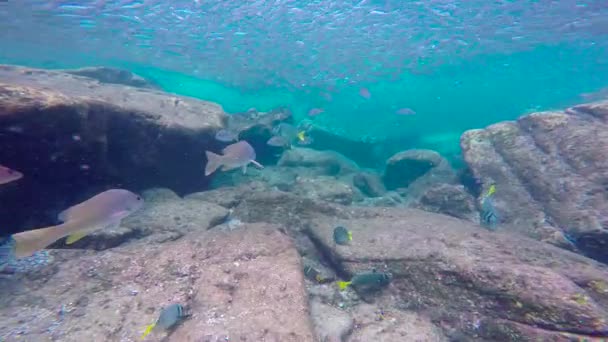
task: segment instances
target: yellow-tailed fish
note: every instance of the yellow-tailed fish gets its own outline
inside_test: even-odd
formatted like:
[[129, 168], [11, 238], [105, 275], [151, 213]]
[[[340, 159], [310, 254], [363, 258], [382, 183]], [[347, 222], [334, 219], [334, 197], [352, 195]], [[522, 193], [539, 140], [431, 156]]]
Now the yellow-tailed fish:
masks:
[[69, 208], [58, 215], [59, 220], [63, 222], [59, 225], [17, 233], [12, 236], [15, 242], [14, 249], [14, 254], [16, 258], [28, 257], [67, 235], [67, 244], [72, 244], [93, 231], [120, 225], [121, 220], [142, 207], [144, 200], [139, 196], [125, 189], [112, 189], [103, 192], [81, 203]]
[[496, 188], [495, 184], [492, 184], [488, 189], [488, 190], [485, 196], [487, 196], [485, 197], [491, 196], [495, 193], [496, 189]]
[[181, 304], [171, 304], [162, 310], [159, 317], [156, 322], [152, 324], [147, 326], [141, 338], [143, 339], [154, 330], [158, 328], [166, 330], [172, 329], [174, 327], [183, 320], [187, 316], [186, 312]]
[[306, 136], [305, 135], [305, 131], [301, 131], [297, 133], [297, 137], [301, 142], [305, 141]]
[[340, 226], [339, 226], [334, 229], [333, 235], [334, 241], [334, 242], [339, 245], [348, 245], [349, 241], [352, 241], [352, 234], [349, 230], [344, 227]]
[[390, 276], [386, 273], [373, 271], [374, 272], [368, 272], [356, 274], [351, 280], [346, 282], [342, 281], [338, 281], [337, 284], [340, 290], [344, 290], [349, 286], [353, 286], [357, 291], [361, 291], [365, 292], [369, 291], [378, 290], [388, 285], [391, 280]]
[[146, 327], [144, 332], [141, 337], [142, 341], [147, 335], [149, 335], [154, 328], [155, 328], [156, 324], [157, 323], [152, 323]]
[[338, 281], [337, 284], [340, 290], [344, 290], [345, 289], [353, 283], [350, 281], [344, 282], [346, 281]]

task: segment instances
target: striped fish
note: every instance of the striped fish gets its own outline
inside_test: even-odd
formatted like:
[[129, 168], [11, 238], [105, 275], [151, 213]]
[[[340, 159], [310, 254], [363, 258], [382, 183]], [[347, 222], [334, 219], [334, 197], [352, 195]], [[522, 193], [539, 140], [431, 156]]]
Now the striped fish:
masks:
[[485, 196], [482, 201], [480, 217], [480, 224], [485, 227], [491, 230], [495, 230], [499, 221], [499, 219], [493, 200], [493, 196]]

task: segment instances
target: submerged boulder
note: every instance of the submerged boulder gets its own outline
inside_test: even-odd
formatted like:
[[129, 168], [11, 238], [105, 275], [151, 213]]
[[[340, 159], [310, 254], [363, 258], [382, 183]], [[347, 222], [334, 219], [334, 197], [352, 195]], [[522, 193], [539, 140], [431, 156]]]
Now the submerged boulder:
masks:
[[[369, 300], [386, 311], [397, 311], [395, 318], [410, 312], [424, 312], [450, 339], [466, 340], [521, 341], [540, 337], [544, 340], [566, 340], [570, 338], [608, 337], [608, 303], [607, 286], [608, 268], [590, 259], [522, 236], [487, 232], [472, 224], [457, 219], [413, 209], [370, 208], [350, 211], [348, 216], [333, 216], [317, 215], [308, 222], [308, 230], [313, 240], [330, 258], [340, 274], [349, 277], [360, 272], [389, 272], [392, 284]], [[333, 241], [333, 229], [338, 225], [349, 227], [354, 237], [349, 246], [336, 245]]]
[[430, 150], [408, 150], [395, 154], [387, 161], [383, 176], [384, 183], [387, 189], [392, 190], [399, 188], [406, 188], [422, 176], [426, 175], [434, 169], [438, 168], [442, 170], [449, 169], [449, 163], [437, 152]]
[[160, 87], [151, 81], [140, 76], [128, 70], [110, 67], [85, 67], [83, 68], [58, 70], [71, 74], [95, 79], [101, 83], [118, 84], [141, 88], [157, 89], [160, 90]]
[[17, 279], [0, 279], [3, 290], [0, 300], [0, 340], [46, 341], [50, 340], [73, 341], [138, 341], [146, 326], [158, 319], [161, 308], [173, 303], [183, 304], [190, 316], [170, 332], [156, 331], [146, 340], [155, 341], [160, 340], [185, 342], [230, 340], [275, 341], [314, 341], [299, 257], [290, 240], [274, 226], [266, 224], [253, 224], [231, 232], [200, 229], [179, 240], [160, 244], [135, 243], [100, 252], [80, 253], [69, 251], [54, 252], [56, 261], [47, 268], [45, 273], [28, 275]]
[[535, 113], [521, 117], [516, 121], [498, 123], [481, 130], [468, 131], [463, 134], [461, 142], [465, 160], [473, 175], [486, 190], [491, 183], [496, 185], [495, 204], [500, 226], [521, 232], [529, 236], [561, 245], [574, 243], [583, 253], [599, 260], [608, 261], [608, 207], [608, 102], [576, 106], [563, 112]]
[[355, 172], [358, 170], [358, 166], [352, 161], [337, 152], [329, 151], [319, 151], [312, 149], [299, 147], [301, 148], [293, 148], [285, 151], [278, 162], [278, 166], [291, 167], [308, 167], [317, 170], [318, 174], [332, 176], [343, 175]]
[[375, 173], [369, 172], [361, 172], [354, 175], [352, 179], [352, 184], [356, 187], [365, 195], [369, 197], [379, 197], [385, 194], [386, 190], [381, 180], [380, 176]]
[[[367, 338], [390, 341], [401, 336], [428, 336], [429, 340], [518, 341], [539, 338], [545, 340], [566, 340], [573, 338], [608, 337], [608, 267], [585, 257], [517, 234], [488, 232], [475, 224], [447, 216], [414, 209], [347, 207], [284, 193], [270, 191], [246, 197], [234, 210], [234, 214], [246, 222], [271, 222], [281, 225], [292, 236], [307, 235], [337, 273], [346, 280], [360, 272], [388, 272], [391, 276], [390, 286], [364, 299], [378, 311], [385, 312], [374, 325], [356, 325], [346, 341], [358, 341]], [[338, 293], [336, 285], [320, 284], [309, 289], [333, 306], [343, 308], [357, 323], [369, 320], [357, 311], [363, 302], [351, 299], [350, 290]], [[347, 246], [335, 245], [333, 238], [333, 229], [341, 225], [352, 231], [353, 239]], [[416, 330], [402, 329], [403, 325], [419, 326]], [[310, 256], [315, 252], [308, 249], [300, 252]]]
[[445, 214], [477, 223], [479, 222], [479, 214], [476, 207], [474, 197], [465, 190], [464, 186], [451, 184], [436, 184], [425, 191], [420, 197], [417, 202], [413, 203], [411, 207], [419, 208], [427, 211]]
[[45, 211], [51, 209], [56, 213], [66, 208], [62, 205], [77, 202], [79, 194], [93, 188], [122, 187], [134, 190], [149, 187], [167, 187], [180, 193], [207, 188], [209, 179], [203, 176], [204, 150], [218, 150], [220, 145], [214, 139], [215, 132], [224, 126], [226, 115], [218, 104], [151, 90], [114, 84], [104, 84], [90, 78], [81, 77], [62, 72], [0, 65], [0, 163], [21, 171], [25, 176], [16, 183], [18, 191], [11, 192], [2, 200], [5, 209], [1, 215], [2, 224], [13, 229], [21, 226], [26, 219], [37, 218], [37, 226], [55, 223]]

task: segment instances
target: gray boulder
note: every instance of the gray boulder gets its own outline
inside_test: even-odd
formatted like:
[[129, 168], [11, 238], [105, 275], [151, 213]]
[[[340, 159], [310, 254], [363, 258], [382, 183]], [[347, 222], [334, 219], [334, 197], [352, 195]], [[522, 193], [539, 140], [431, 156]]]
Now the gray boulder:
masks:
[[608, 190], [606, 186], [608, 178], [607, 152], [608, 148], [608, 102], [576, 106], [563, 112], [534, 113], [512, 121], [495, 124], [484, 129], [465, 132], [460, 140], [465, 160], [484, 192], [492, 184], [496, 184], [495, 205], [499, 218], [499, 227], [518, 231], [534, 238], [562, 246], [574, 244], [585, 254], [599, 260], [608, 261], [608, 250], [604, 247], [608, 242]]

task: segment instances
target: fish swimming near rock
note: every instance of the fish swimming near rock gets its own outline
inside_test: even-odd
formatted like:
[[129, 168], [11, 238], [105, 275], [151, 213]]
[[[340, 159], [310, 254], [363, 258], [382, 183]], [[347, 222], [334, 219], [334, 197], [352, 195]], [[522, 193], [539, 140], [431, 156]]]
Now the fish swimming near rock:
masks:
[[111, 189], [98, 194], [83, 202], [66, 209], [58, 215], [59, 220], [64, 222], [59, 225], [13, 234], [14, 245], [12, 249], [12, 255], [16, 258], [22, 258], [29, 257], [58, 240], [67, 236], [66, 244], [71, 244], [79, 240], [88, 234], [97, 230], [119, 226], [123, 219], [141, 208], [145, 201], [139, 196], [125, 189]]
[[166, 330], [170, 330], [188, 316], [184, 308], [181, 304], [171, 304], [162, 310], [159, 317], [156, 322], [151, 324], [147, 326], [144, 332], [141, 337], [142, 340], [153, 331], [161, 329]]
[[23, 174], [17, 171], [4, 166], [0, 165], [0, 185], [12, 182], [21, 179], [23, 176]]
[[222, 155], [217, 154], [209, 151], [205, 151], [208, 161], [205, 167], [205, 176], [208, 176], [221, 167], [222, 172], [242, 167], [243, 169], [243, 173], [246, 173], [247, 165], [251, 163], [262, 169], [262, 165], [255, 161], [256, 155], [255, 151], [251, 145], [245, 141], [239, 141], [239, 142], [229, 145], [222, 150]]
[[356, 291], [361, 292], [368, 292], [380, 290], [389, 284], [391, 280], [389, 273], [380, 272], [376, 272], [375, 270], [371, 272], [362, 273], [355, 275], [351, 280], [346, 282], [342, 281], [336, 282], [340, 290], [345, 290], [348, 286], [352, 286]]
[[267, 145], [277, 147], [288, 147], [290, 146], [290, 142], [285, 139], [284, 137], [280, 136], [273, 136], [267, 141]]
[[319, 271], [311, 265], [308, 265], [304, 267], [304, 275], [309, 279], [317, 282], [321, 284], [327, 282], [327, 279], [323, 277]]
[[339, 245], [348, 245], [351, 240], [352, 242], [352, 232], [345, 228], [346, 227], [339, 226], [334, 229], [333, 235], [334, 241], [334, 242]]
[[482, 198], [481, 203], [480, 221], [481, 225], [491, 230], [495, 230], [497, 226], [499, 219], [496, 208], [494, 204], [494, 195], [496, 191], [496, 188], [494, 184], [492, 184]]
[[216, 133], [215, 138], [217, 140], [223, 142], [227, 142], [238, 141], [239, 133], [235, 131], [228, 129], [221, 129]]

